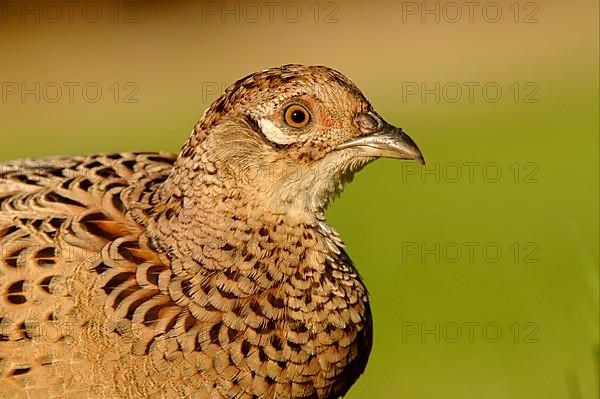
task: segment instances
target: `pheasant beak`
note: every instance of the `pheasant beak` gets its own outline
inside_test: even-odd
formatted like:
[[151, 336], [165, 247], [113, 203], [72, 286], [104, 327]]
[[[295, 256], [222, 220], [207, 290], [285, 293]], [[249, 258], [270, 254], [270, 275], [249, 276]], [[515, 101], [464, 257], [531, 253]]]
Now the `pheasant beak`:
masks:
[[355, 119], [355, 124], [364, 135], [358, 137], [342, 144], [335, 149], [339, 150], [346, 149], [352, 149], [356, 152], [356, 156], [373, 157], [377, 158], [382, 157], [409, 160], [415, 160], [425, 166], [425, 161], [422, 153], [414, 141], [400, 128], [395, 127], [382, 120], [379, 116], [372, 112], [359, 114]]

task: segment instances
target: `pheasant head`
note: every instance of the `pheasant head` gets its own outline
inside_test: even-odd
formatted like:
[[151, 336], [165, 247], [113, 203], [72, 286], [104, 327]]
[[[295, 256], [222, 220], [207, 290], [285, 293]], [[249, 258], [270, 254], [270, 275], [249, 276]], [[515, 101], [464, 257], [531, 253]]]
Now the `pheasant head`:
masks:
[[206, 173], [216, 173], [229, 182], [228, 191], [237, 189], [274, 212], [293, 213], [310, 217], [320, 213], [357, 171], [373, 160], [382, 157], [416, 160], [423, 163], [423, 155], [412, 139], [401, 130], [384, 121], [357, 87], [341, 73], [323, 66], [286, 65], [248, 75], [234, 83], [212, 105], [205, 113], [179, 156], [174, 172], [177, 177], [187, 176], [186, 188], [179, 186], [180, 194], [185, 196], [199, 180], [205, 180]]

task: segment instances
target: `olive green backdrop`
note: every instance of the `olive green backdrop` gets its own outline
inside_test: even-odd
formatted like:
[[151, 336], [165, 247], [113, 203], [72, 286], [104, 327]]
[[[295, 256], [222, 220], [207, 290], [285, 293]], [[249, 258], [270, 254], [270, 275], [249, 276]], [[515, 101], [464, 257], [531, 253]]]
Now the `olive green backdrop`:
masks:
[[404, 128], [421, 147], [429, 164], [425, 166], [381, 159], [360, 173], [328, 211], [329, 220], [340, 232], [371, 293], [375, 324], [375, 344], [368, 368], [347, 398], [574, 398], [598, 398], [598, 3], [592, 0], [512, 2], [326, 2], [117, 2], [76, 3], [69, 8], [62, 3], [1, 2], [0, 24], [0, 159], [130, 150], [178, 150], [202, 112], [227, 84], [255, 70], [291, 62], [329, 65], [351, 77], [387, 120]]

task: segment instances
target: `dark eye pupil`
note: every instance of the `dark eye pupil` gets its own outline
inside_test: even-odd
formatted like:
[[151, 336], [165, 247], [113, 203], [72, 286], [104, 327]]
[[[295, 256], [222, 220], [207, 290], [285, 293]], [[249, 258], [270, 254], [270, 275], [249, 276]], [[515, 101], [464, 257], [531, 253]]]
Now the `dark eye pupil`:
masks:
[[305, 113], [303, 111], [299, 110], [294, 110], [291, 115], [291, 119], [294, 123], [299, 124], [303, 123], [305, 121], [306, 117]]

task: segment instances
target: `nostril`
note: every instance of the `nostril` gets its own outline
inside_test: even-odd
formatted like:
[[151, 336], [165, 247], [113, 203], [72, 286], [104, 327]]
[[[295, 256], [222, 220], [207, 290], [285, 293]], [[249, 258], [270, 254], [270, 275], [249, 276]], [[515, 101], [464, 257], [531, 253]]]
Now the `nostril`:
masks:
[[378, 131], [382, 129], [383, 124], [381, 120], [377, 115], [372, 112], [362, 113], [357, 115], [354, 120], [356, 126], [360, 129], [362, 133], [367, 134], [373, 133]]

